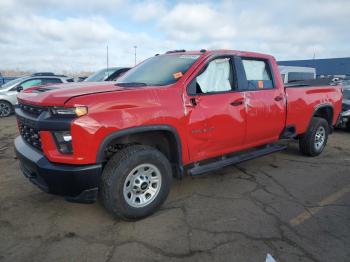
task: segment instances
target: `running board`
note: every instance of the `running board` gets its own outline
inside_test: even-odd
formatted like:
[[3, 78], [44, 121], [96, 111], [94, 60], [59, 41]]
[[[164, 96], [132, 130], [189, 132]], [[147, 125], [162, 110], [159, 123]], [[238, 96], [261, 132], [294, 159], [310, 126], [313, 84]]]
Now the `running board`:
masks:
[[204, 173], [210, 172], [224, 167], [227, 166], [240, 163], [249, 160], [253, 159], [266, 155], [286, 149], [286, 146], [282, 145], [274, 144], [270, 145], [268, 145], [262, 148], [256, 149], [256, 150], [244, 153], [227, 158], [223, 158], [220, 160], [206, 164], [201, 165], [197, 165], [188, 170], [188, 172], [191, 176], [195, 176], [200, 175]]

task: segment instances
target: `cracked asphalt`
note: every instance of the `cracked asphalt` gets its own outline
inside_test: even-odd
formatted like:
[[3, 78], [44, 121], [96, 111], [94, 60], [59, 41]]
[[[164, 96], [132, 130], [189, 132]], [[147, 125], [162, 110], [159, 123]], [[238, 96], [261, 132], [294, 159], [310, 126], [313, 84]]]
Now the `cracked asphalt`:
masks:
[[0, 120], [0, 261], [241, 261], [264, 261], [268, 252], [278, 262], [315, 261], [350, 261], [350, 133], [336, 131], [330, 138], [326, 149], [322, 155], [316, 158], [310, 158], [299, 155], [297, 143], [288, 141], [288, 150], [230, 167], [196, 178], [187, 177], [179, 181], [175, 180], [169, 198], [161, 209], [151, 217], [135, 222], [126, 222], [113, 219], [98, 203], [90, 205], [76, 204], [67, 202], [61, 198], [43, 193], [21, 175], [13, 151], [13, 138], [17, 135], [15, 117]]

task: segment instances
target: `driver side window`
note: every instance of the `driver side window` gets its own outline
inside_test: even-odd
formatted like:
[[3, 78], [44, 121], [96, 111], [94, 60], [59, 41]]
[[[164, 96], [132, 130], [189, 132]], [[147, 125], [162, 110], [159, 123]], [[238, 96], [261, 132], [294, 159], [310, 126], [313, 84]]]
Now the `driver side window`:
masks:
[[206, 66], [205, 70], [194, 79], [190, 85], [189, 90], [189, 94], [203, 94], [223, 92], [232, 91], [232, 71], [230, 58], [219, 58], [214, 60], [213, 60]]

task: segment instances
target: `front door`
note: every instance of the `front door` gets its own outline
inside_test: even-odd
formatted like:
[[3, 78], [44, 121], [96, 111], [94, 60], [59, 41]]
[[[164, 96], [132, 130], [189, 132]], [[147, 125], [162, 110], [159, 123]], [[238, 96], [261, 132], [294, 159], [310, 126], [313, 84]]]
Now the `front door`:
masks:
[[192, 81], [187, 90], [189, 95], [185, 99], [186, 113], [189, 138], [188, 142], [190, 149], [190, 157], [192, 161], [197, 161], [231, 152], [243, 145], [245, 134], [245, 115], [244, 98], [243, 94], [235, 91], [235, 78], [233, 72], [233, 65], [231, 57], [221, 57], [212, 60], [207, 63], [204, 68]]

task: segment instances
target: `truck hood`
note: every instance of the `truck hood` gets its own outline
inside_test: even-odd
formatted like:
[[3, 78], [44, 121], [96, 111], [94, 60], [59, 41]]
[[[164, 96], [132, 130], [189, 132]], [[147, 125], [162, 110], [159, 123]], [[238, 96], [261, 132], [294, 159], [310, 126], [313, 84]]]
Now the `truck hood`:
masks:
[[62, 106], [70, 99], [74, 97], [92, 94], [97, 93], [103, 93], [108, 92], [121, 91], [128, 88], [116, 86], [115, 82], [80, 82], [78, 83], [70, 83], [54, 85], [39, 86], [37, 87], [31, 88], [19, 93], [17, 97], [19, 101], [26, 104], [30, 104], [44, 106]]

